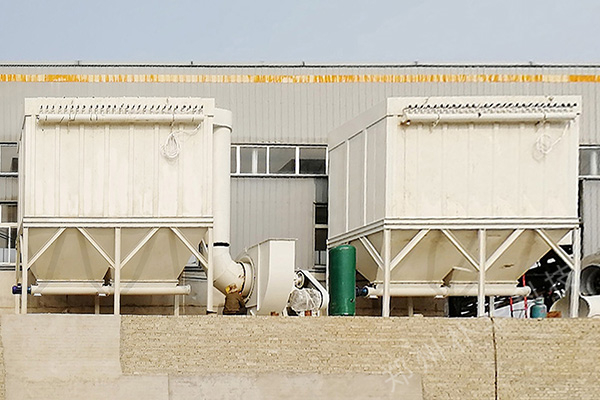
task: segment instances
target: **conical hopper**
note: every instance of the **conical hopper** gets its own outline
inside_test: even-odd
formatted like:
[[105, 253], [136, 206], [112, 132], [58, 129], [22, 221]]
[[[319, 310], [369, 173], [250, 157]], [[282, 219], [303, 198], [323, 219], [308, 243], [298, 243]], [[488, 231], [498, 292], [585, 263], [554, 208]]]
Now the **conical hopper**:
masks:
[[[520, 234], [516, 240], [487, 268], [485, 275], [488, 282], [501, 283], [514, 283], [537, 261], [551, 249], [536, 232], [531, 230], [527, 230]], [[448, 282], [457, 284], [464, 283], [473, 283], [478, 281], [478, 272], [473, 269], [470, 265], [463, 264], [461, 269], [455, 269], [447, 279]], [[487, 231], [487, 254], [488, 259], [512, 231]], [[566, 229], [554, 229], [552, 230], [545, 230], [546, 233], [556, 244], [570, 231]], [[470, 254], [477, 255], [479, 251], [478, 244], [470, 248]], [[492, 236], [498, 232], [499, 236]]]
[[[391, 270], [391, 283], [401, 284], [406, 283], [472, 284], [478, 283], [479, 273], [441, 230], [433, 230], [428, 232], [406, 257]], [[547, 252], [550, 248], [535, 231], [527, 230], [518, 236], [486, 270], [486, 281], [492, 283], [516, 284], [519, 277]], [[357, 270], [369, 281], [377, 283], [383, 282], [383, 270], [379, 268], [369, 253], [365, 244], [359, 240], [355, 240], [350, 243], [357, 248]], [[478, 261], [479, 247], [478, 230], [451, 230], [450, 233], [466, 251], [474, 261]], [[391, 235], [391, 260], [403, 250], [419, 231], [413, 230], [392, 230]], [[491, 257], [515, 230], [487, 230], [486, 235], [487, 259]], [[378, 254], [383, 254], [383, 233], [379, 232], [366, 237]], [[570, 230], [566, 229], [555, 229], [545, 231], [554, 242], [560, 241]]]
[[[169, 228], [159, 228], [135, 253], [131, 258], [130, 255], [153, 230], [149, 228], [125, 228], [121, 230], [122, 248], [122, 259], [125, 263], [121, 270], [121, 282], [128, 282], [132, 281], [141, 282], [151, 282], [176, 283], [184, 268], [191, 256], [191, 252], [177, 235]], [[179, 230], [189, 243], [197, 249], [207, 230], [203, 228], [180, 228]]]
[[[66, 228], [32, 265], [30, 269], [38, 281], [50, 281], [73, 282], [88, 281], [101, 282], [109, 268], [109, 264], [84, 236], [76, 228]], [[28, 252], [30, 261], [60, 231], [54, 228], [29, 228]]]
[[[430, 231], [419, 243], [391, 272], [391, 283], [399, 283], [442, 282], [444, 278], [452, 269], [452, 265], [456, 265], [462, 257], [440, 231]], [[350, 243], [357, 248], [357, 270], [369, 281], [379, 283], [383, 281], [383, 270], [379, 268], [368, 252], [365, 246], [359, 239]], [[392, 259], [409, 243], [418, 232], [417, 230], [393, 230], [391, 234], [391, 255]], [[383, 232], [378, 232], [367, 237], [379, 255], [383, 253]]]

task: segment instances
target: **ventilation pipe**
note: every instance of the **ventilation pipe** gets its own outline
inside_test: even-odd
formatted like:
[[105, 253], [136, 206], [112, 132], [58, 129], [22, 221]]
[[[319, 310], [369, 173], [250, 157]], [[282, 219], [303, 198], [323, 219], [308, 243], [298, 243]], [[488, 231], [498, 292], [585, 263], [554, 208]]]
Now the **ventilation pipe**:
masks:
[[[416, 285], [406, 285], [390, 286], [390, 296], [395, 297], [408, 297], [457, 296], [475, 296], [479, 293], [476, 285], [451, 287]], [[526, 287], [518, 287], [502, 285], [486, 285], [485, 290], [485, 296], [526, 296], [530, 294], [532, 288]], [[364, 296], [383, 296], [383, 288], [381, 284], [376, 287], [365, 287], [361, 289], [360, 294]]]
[[242, 290], [242, 295], [246, 296], [250, 292], [252, 272], [250, 264], [234, 262], [230, 253], [230, 221], [231, 199], [230, 168], [231, 135], [232, 127], [232, 114], [229, 110], [215, 109], [213, 137], [213, 211], [214, 218], [213, 239], [213, 266], [214, 286], [223, 293], [228, 285], [234, 284]]

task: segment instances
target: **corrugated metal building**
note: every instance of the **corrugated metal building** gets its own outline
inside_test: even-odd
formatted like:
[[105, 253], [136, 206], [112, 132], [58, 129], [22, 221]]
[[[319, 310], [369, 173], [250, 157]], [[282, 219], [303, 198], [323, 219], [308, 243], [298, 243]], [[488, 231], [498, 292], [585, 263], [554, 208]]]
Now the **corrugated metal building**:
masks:
[[[324, 264], [323, 242], [326, 228], [327, 185], [324, 148], [329, 131], [388, 97], [396, 96], [503, 95], [544, 95], [575, 94], [583, 97], [583, 114], [581, 118], [581, 213], [584, 223], [583, 249], [585, 254], [596, 252], [600, 246], [600, 212], [597, 206], [600, 194], [600, 169], [598, 162], [600, 147], [600, 66], [469, 65], [217, 65], [30, 65], [0, 64], [0, 196], [2, 223], [14, 223], [18, 174], [14, 157], [23, 119], [23, 99], [28, 97], [115, 96], [181, 96], [214, 97], [218, 106], [233, 111], [234, 118], [232, 161], [232, 244], [234, 255], [247, 246], [269, 237], [297, 237], [297, 266], [307, 268]], [[8, 247], [15, 233], [4, 227], [6, 239], [1, 247]], [[9, 252], [5, 250], [3, 261], [10, 262]]]

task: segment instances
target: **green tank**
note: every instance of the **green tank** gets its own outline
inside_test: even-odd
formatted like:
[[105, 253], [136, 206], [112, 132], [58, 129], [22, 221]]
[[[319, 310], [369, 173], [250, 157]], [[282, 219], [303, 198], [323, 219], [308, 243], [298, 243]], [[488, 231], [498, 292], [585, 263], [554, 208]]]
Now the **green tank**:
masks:
[[542, 297], [540, 298], [536, 298], [534, 304], [531, 308], [530, 316], [532, 319], [541, 318], [546, 318], [547, 314], [547, 308], [545, 304], [544, 303], [544, 298]]
[[329, 293], [330, 297], [329, 308], [329, 315], [336, 316], [355, 316], [356, 294], [356, 250], [353, 246], [347, 245], [343, 245], [333, 248], [329, 252]]

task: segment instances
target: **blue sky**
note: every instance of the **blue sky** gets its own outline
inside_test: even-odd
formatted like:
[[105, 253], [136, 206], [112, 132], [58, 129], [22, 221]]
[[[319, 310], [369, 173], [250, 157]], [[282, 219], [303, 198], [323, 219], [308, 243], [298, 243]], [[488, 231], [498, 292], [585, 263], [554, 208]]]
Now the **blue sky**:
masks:
[[600, 22], [600, 2], [596, 0], [567, 1], [539, 0], [374, 1], [334, 0], [278, 1], [274, 0], [232, 1], [151, 0], [143, 1], [78, 1], [58, 0], [52, 1], [0, 0], [0, 62], [112, 62], [279, 63], [413, 63], [533, 62], [538, 63], [600, 63]]

